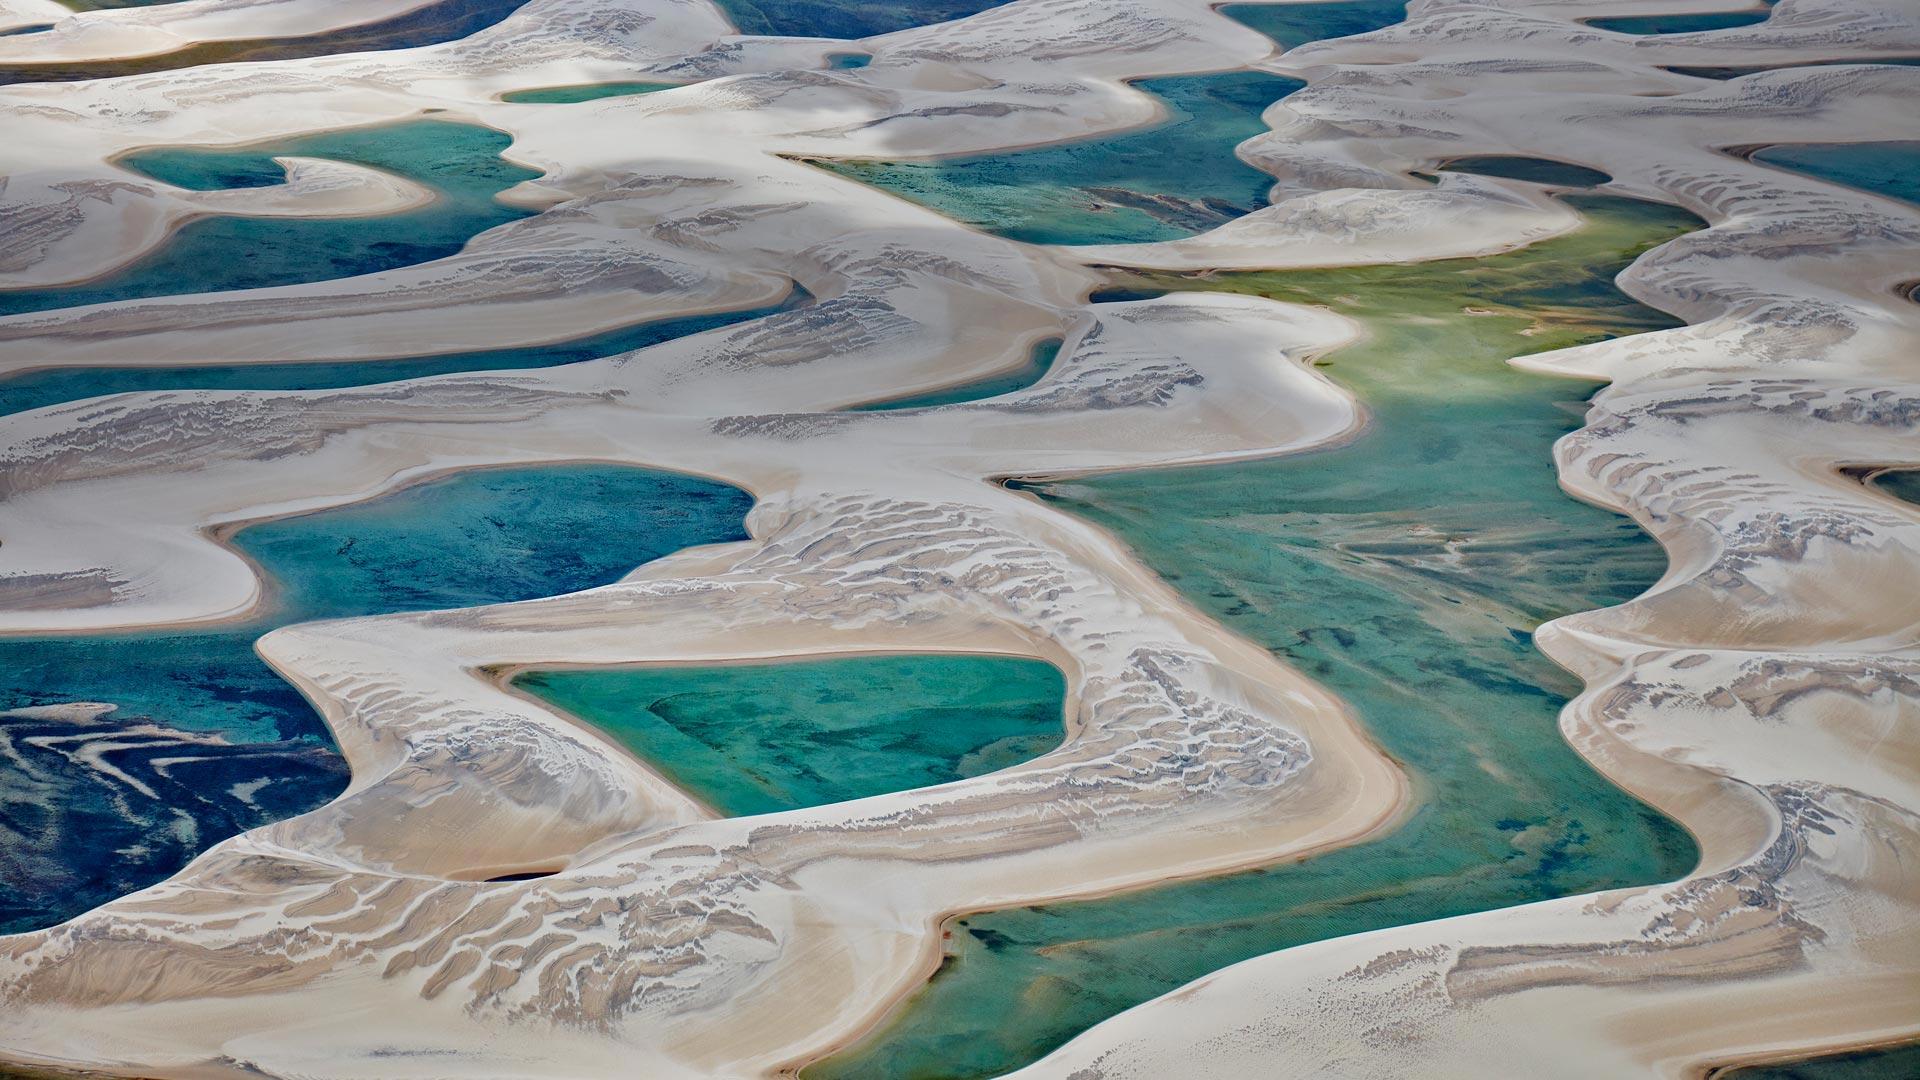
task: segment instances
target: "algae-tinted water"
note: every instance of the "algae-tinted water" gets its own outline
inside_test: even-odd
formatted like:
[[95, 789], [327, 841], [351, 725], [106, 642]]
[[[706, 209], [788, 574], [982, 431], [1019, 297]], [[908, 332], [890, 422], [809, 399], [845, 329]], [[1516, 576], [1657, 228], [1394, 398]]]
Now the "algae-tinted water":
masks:
[[1338, 38], [1364, 33], [1403, 21], [1406, 16], [1406, 0], [1335, 0], [1326, 3], [1232, 4], [1221, 6], [1220, 12], [1269, 37], [1284, 51], [1314, 41]]
[[674, 88], [683, 84], [650, 82], [604, 82], [602, 83], [578, 84], [512, 92], [503, 95], [501, 100], [512, 103], [537, 104], [568, 104], [610, 97], [643, 95]]
[[1920, 1043], [1900, 1047], [1828, 1056], [1792, 1063], [1750, 1067], [1711, 1073], [1711, 1080], [1920, 1080]]
[[180, 186], [219, 187], [227, 177], [254, 184], [276, 155], [296, 155], [354, 162], [406, 176], [434, 189], [440, 197], [424, 207], [401, 213], [359, 218], [288, 218], [214, 217], [186, 224], [155, 252], [96, 281], [58, 288], [0, 291], [0, 315], [145, 297], [254, 288], [348, 277], [441, 258], [457, 252], [473, 235], [528, 214], [497, 201], [496, 194], [539, 173], [507, 163], [499, 155], [512, 141], [506, 134], [475, 125], [422, 120], [321, 134], [264, 146], [227, 150], [172, 148], [142, 152], [122, 158], [119, 164]]
[[1873, 479], [1874, 484], [1882, 490], [1904, 501], [1920, 505], [1920, 470], [1890, 470], [1876, 475]]
[[681, 337], [758, 318], [808, 302], [812, 298], [798, 288], [778, 306], [646, 322], [587, 337], [541, 345], [370, 361], [142, 367], [67, 368], [42, 369], [0, 380], [0, 416], [74, 400], [132, 391], [327, 389], [375, 384], [451, 373], [550, 367], [620, 354]]
[[[459, 40], [499, 23], [528, 0], [438, 0], [392, 17], [319, 34], [206, 42], [153, 56], [73, 62], [0, 64], [0, 84], [111, 78], [221, 63], [277, 61], [381, 50], [398, 50]], [[111, 7], [131, 7], [178, 0], [68, 0], [67, 6], [80, 10]]]
[[1037, 661], [997, 656], [886, 655], [772, 663], [541, 671], [520, 675], [515, 685], [600, 728], [650, 762], [686, 790], [726, 815], [742, 816], [824, 804], [951, 781], [1001, 769], [1039, 755], [1061, 742], [1064, 681], [1058, 669]]
[[1863, 143], [1783, 144], [1766, 147], [1751, 155], [1754, 161], [1860, 189], [1878, 195], [1920, 203], [1920, 141], [1889, 141]]
[[1665, 66], [1666, 70], [1679, 74], [1718, 80], [1726, 80], [1760, 72], [1814, 66], [1827, 66], [1860, 64], [1906, 66], [1920, 65], [1920, 57], [1879, 57], [1862, 60], [1840, 59], [1809, 60], [1777, 64], [1734, 66], [1687, 66], [1675, 65]]
[[1057, 357], [1062, 342], [1061, 338], [1049, 338], [1037, 344], [1031, 351], [1027, 363], [1017, 370], [913, 396], [890, 399], [857, 407], [854, 411], [889, 411], [932, 407], [997, 397], [1028, 388], [1043, 378]]
[[1585, 23], [1596, 28], [1627, 34], [1640, 35], [1674, 34], [1718, 30], [1751, 25], [1767, 20], [1770, 10], [1751, 11], [1629, 16], [1586, 19]]
[[1267, 106], [1305, 84], [1265, 73], [1242, 71], [1142, 80], [1132, 85], [1159, 98], [1170, 115], [1155, 126], [1112, 136], [1025, 150], [917, 162], [815, 161], [821, 167], [915, 201], [968, 224], [1020, 241], [1059, 244], [1126, 243], [1174, 239], [1206, 230], [1265, 205], [1272, 178], [1234, 157], [1235, 145], [1266, 130], [1259, 117]]
[[1545, 619], [1627, 599], [1651, 585], [1665, 566], [1660, 548], [1627, 519], [1572, 500], [1558, 489], [1549, 446], [1576, 423], [1589, 385], [1520, 373], [1503, 362], [1514, 355], [1675, 325], [1673, 320], [1618, 293], [1610, 279], [1640, 251], [1699, 223], [1678, 210], [1618, 199], [1570, 197], [1590, 218], [1584, 230], [1519, 252], [1479, 260], [1292, 273], [1143, 274], [1123, 283], [1133, 293], [1206, 287], [1325, 305], [1365, 322], [1370, 337], [1331, 356], [1324, 370], [1365, 399], [1377, 423], [1351, 446], [1273, 461], [1125, 474], [1032, 486], [1040, 498], [1110, 529], [1204, 610], [1338, 693], [1358, 710], [1370, 732], [1415, 774], [1419, 805], [1406, 825], [1378, 840], [1271, 869], [1132, 892], [1108, 899], [1003, 910], [956, 919], [941, 972], [873, 1039], [805, 1071], [808, 1079], [886, 1076], [890, 1079], [989, 1077], [1031, 1061], [1102, 1019], [1241, 959], [1314, 940], [1684, 874], [1696, 857], [1684, 831], [1607, 782], [1568, 747], [1556, 727], [1557, 712], [1580, 685], [1533, 648], [1531, 633]]
[[[750, 498], [736, 488], [677, 474], [602, 466], [547, 467], [463, 473], [356, 506], [256, 525], [236, 533], [234, 543], [262, 565], [273, 581], [266, 610], [243, 624], [208, 630], [0, 639], [0, 934], [44, 926], [166, 877], [224, 836], [318, 806], [344, 788], [346, 772], [322, 724], [302, 698], [252, 653], [252, 642], [274, 626], [317, 618], [525, 599], [606, 584], [643, 562], [688, 545], [739, 539]], [[113, 703], [119, 711], [95, 723], [14, 709], [78, 702]]]

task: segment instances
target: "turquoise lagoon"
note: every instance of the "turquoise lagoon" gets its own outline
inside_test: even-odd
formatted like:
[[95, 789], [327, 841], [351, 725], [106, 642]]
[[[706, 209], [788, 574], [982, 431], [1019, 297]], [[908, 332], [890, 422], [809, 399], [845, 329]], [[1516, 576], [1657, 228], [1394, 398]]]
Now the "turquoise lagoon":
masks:
[[397, 214], [354, 218], [314, 219], [215, 217], [188, 223], [155, 252], [96, 281], [50, 289], [0, 291], [0, 315], [146, 297], [267, 287], [355, 276], [444, 257], [458, 251], [473, 235], [528, 214], [496, 200], [501, 191], [540, 173], [508, 163], [499, 156], [512, 141], [506, 134], [474, 125], [429, 119], [327, 133], [242, 149], [163, 148], [121, 157], [120, 165], [172, 184], [204, 190], [226, 186], [256, 186], [278, 170], [269, 159], [276, 155], [299, 155], [351, 162], [400, 174], [434, 189], [441, 197], [425, 207]]
[[1786, 169], [1887, 197], [1920, 204], [1920, 141], [1890, 141], [1886, 142], [1810, 144], [1777, 144], [1760, 149], [1750, 156], [1755, 162]]
[[1404, 21], [1406, 16], [1406, 0], [1336, 0], [1324, 3], [1228, 4], [1219, 8], [1220, 12], [1269, 37], [1283, 51], [1314, 41], [1335, 39], [1365, 33]]
[[[29, 82], [64, 81], [118, 77], [211, 64], [272, 61], [424, 46], [462, 39], [498, 23], [525, 4], [527, 0], [438, 0], [394, 17], [313, 35], [206, 42], [153, 56], [80, 62], [0, 64], [0, 85]], [[110, 7], [133, 7], [177, 0], [68, 0], [67, 6], [80, 10]]]
[[[1158, 98], [1167, 116], [1149, 127], [1103, 137], [1015, 151], [906, 162], [814, 159], [813, 164], [922, 204], [975, 227], [1020, 241], [1055, 244], [1141, 243], [1177, 239], [1210, 229], [1266, 205], [1273, 178], [1238, 159], [1235, 146], [1268, 130], [1260, 118], [1267, 107], [1305, 85], [1301, 81], [1260, 72], [1238, 71], [1138, 80], [1131, 85]], [[1403, 20], [1405, 0], [1273, 5], [1231, 4], [1220, 10], [1288, 48], [1307, 42], [1365, 32]]]
[[1039, 905], [954, 918], [940, 972], [868, 1041], [805, 1070], [806, 1079], [989, 1077], [1026, 1064], [1102, 1019], [1236, 961], [1317, 939], [1684, 875], [1697, 853], [1685, 831], [1609, 783], [1564, 743], [1555, 716], [1580, 684], [1535, 649], [1531, 632], [1549, 617], [1630, 599], [1662, 574], [1663, 552], [1629, 520], [1568, 498], [1557, 486], [1550, 444], [1576, 424], [1590, 385], [1521, 373], [1504, 363], [1514, 355], [1674, 325], [1676, 321], [1617, 292], [1611, 278], [1639, 252], [1700, 223], [1680, 210], [1615, 198], [1569, 196], [1590, 222], [1579, 233], [1483, 260], [1293, 273], [1138, 274], [1118, 282], [1115, 298], [1197, 288], [1251, 293], [1328, 306], [1366, 322], [1371, 337], [1322, 361], [1325, 371], [1366, 400], [1377, 422], [1352, 445], [1293, 458], [1025, 485], [1042, 500], [1110, 529], [1202, 609], [1340, 694], [1414, 776], [1418, 805], [1407, 823], [1378, 841], [1263, 870], [1141, 890], [1095, 901]]
[[718, 5], [742, 34], [755, 35], [855, 39], [962, 18], [1008, 2], [1004, 0], [717, 0]]
[[[250, 526], [232, 540], [271, 577], [263, 611], [239, 624], [198, 630], [0, 639], [0, 786], [0, 934], [48, 925], [166, 877], [222, 837], [319, 806], [344, 788], [347, 773], [323, 725], [301, 696], [254, 655], [252, 642], [274, 626], [320, 618], [510, 601], [598, 586], [619, 578], [643, 562], [690, 545], [741, 539], [750, 496], [730, 486], [676, 474], [610, 466], [582, 465], [474, 471], [419, 485], [365, 504]], [[77, 702], [113, 702], [119, 712], [97, 724], [15, 710]], [[105, 731], [127, 746], [105, 757], [120, 773], [86, 767], [77, 757], [82, 738]]]
[[1039, 661], [999, 656], [920, 654], [865, 656], [766, 663], [552, 670], [523, 673], [513, 684], [604, 731], [713, 808], [729, 816], [769, 813], [932, 785], [996, 771], [1049, 751], [1063, 739], [1064, 680], [1058, 669]]
[[452, 373], [551, 367], [616, 355], [666, 341], [775, 314], [810, 303], [812, 297], [797, 287], [780, 305], [645, 322], [591, 336], [542, 345], [369, 361], [214, 365], [170, 367], [112, 367], [43, 369], [0, 379], [0, 416], [75, 400], [123, 392], [194, 389], [223, 390], [328, 389], [375, 384]]
[[626, 81], [568, 85], [512, 92], [502, 95], [502, 100], [511, 103], [540, 104], [567, 104], [612, 97], [644, 95], [674, 88], [684, 84], [672, 83]]
[[1304, 85], [1300, 81], [1263, 73], [1243, 71], [1141, 80], [1132, 85], [1159, 98], [1169, 117], [1154, 126], [1108, 137], [1017, 151], [909, 162], [813, 160], [822, 168], [908, 198], [973, 226], [1017, 240], [1053, 244], [1125, 243], [1176, 239], [1209, 229], [1264, 205], [1273, 178], [1234, 157], [1235, 145], [1268, 129], [1259, 118], [1267, 106]]

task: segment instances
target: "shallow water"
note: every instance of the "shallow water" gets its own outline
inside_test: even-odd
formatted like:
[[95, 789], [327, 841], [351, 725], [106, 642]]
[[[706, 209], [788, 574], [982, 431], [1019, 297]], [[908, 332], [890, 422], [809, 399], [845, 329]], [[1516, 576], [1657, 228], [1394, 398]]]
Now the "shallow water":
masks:
[[620, 354], [681, 337], [770, 315], [812, 301], [804, 291], [796, 289], [783, 303], [767, 307], [647, 322], [591, 336], [542, 345], [371, 361], [147, 367], [69, 368], [33, 371], [0, 380], [0, 415], [113, 393], [193, 389], [240, 390], [325, 389], [376, 384], [453, 373], [550, 367]]
[[513, 684], [601, 729], [708, 805], [732, 817], [819, 805], [942, 783], [1003, 769], [1053, 749], [1063, 738], [1064, 679], [1056, 668], [1039, 661], [996, 656], [886, 655], [761, 663], [539, 671], [520, 675]]
[[851, 411], [890, 411], [919, 408], [926, 408], [996, 397], [1028, 388], [1043, 378], [1057, 358], [1064, 339], [1048, 338], [1034, 346], [1025, 365], [1017, 370], [917, 395], [886, 400], [857, 407]]
[[[551, 466], [469, 472], [419, 485], [365, 504], [250, 526], [233, 538], [273, 579], [265, 610], [243, 623], [210, 630], [0, 639], [0, 711], [75, 702], [109, 702], [120, 710], [97, 725], [44, 716], [0, 716], [0, 932], [15, 932], [55, 922], [161, 879], [225, 836], [321, 805], [345, 786], [346, 772], [324, 727], [303, 698], [253, 654], [252, 642], [274, 626], [319, 618], [508, 601], [600, 586], [648, 560], [692, 544], [741, 539], [750, 497], [736, 488], [678, 474], [608, 466]], [[126, 746], [102, 756], [121, 773], [89, 766], [82, 752], [109, 744]], [[606, 528], [617, 512], [622, 528]]]
[[1790, 69], [1813, 66], [1830, 66], [1860, 64], [1904, 66], [1920, 65], [1920, 57], [1886, 57], [1864, 60], [1828, 59], [1766, 65], [1732, 66], [1665, 66], [1666, 70], [1679, 74], [1719, 80], [1726, 80], [1765, 71]]
[[215, 188], [230, 180], [251, 187], [277, 168], [268, 160], [274, 155], [299, 155], [357, 163], [403, 175], [434, 189], [441, 197], [425, 207], [403, 213], [368, 217], [317, 219], [213, 217], [186, 224], [157, 250], [97, 281], [57, 288], [0, 291], [0, 315], [145, 297], [254, 288], [349, 277], [437, 259], [456, 253], [474, 234], [529, 214], [497, 201], [497, 193], [540, 173], [505, 162], [499, 155], [512, 141], [506, 134], [475, 125], [433, 120], [419, 120], [322, 134], [255, 147], [224, 150], [167, 148], [122, 157], [120, 164], [176, 185]]
[[[0, 84], [110, 78], [212, 64], [286, 60], [360, 52], [410, 48], [460, 40], [502, 21], [528, 0], [441, 0], [391, 18], [313, 35], [208, 42], [153, 56], [80, 62], [0, 64]], [[108, 7], [150, 6], [141, 0], [69, 0], [68, 5], [78, 10]]]
[[1920, 1080], [1920, 1042], [1902, 1047], [1822, 1057], [1795, 1063], [1752, 1067], [1713, 1073], [1710, 1080]]
[[1920, 141], [1891, 141], [1885, 142], [1841, 144], [1783, 144], [1766, 147], [1750, 155], [1755, 162], [1781, 168], [1908, 202], [1920, 203]]
[[1589, 188], [1610, 182], [1612, 178], [1609, 174], [1579, 165], [1535, 157], [1504, 155], [1475, 155], [1452, 159], [1441, 167], [1442, 171], [1456, 172], [1521, 180], [1551, 186]]
[[1056, 244], [1128, 243], [1175, 239], [1209, 229], [1265, 205], [1272, 178], [1235, 158], [1233, 147], [1267, 129], [1259, 118], [1266, 107], [1305, 84], [1265, 73], [1242, 71], [1141, 80], [1132, 85], [1159, 98], [1171, 115], [1154, 126], [1116, 135], [1024, 150], [916, 162], [814, 161], [818, 166], [922, 204], [968, 224], [1015, 240]]
[[1631, 16], [1585, 19], [1586, 25], [1625, 34], [1644, 35], [1674, 34], [1725, 29], [1751, 25], [1765, 21], [1771, 13], [1769, 9], [1756, 11]]
[[675, 88], [684, 84], [649, 82], [606, 82], [552, 87], [513, 92], [502, 95], [502, 100], [511, 103], [560, 104], [574, 103], [610, 97], [642, 95]]
[[1895, 497], [1920, 506], [1920, 470], [1890, 470], [1877, 475], [1872, 479], [1876, 487]]
[[1661, 549], [1627, 519], [1575, 501], [1558, 490], [1550, 443], [1576, 425], [1589, 385], [1521, 373], [1503, 363], [1509, 356], [1676, 324], [1619, 293], [1610, 280], [1639, 251], [1699, 223], [1676, 209], [1591, 196], [1569, 198], [1591, 216], [1585, 230], [1516, 253], [1479, 260], [1296, 273], [1143, 274], [1122, 283], [1134, 295], [1179, 288], [1225, 289], [1322, 304], [1365, 321], [1373, 336], [1324, 360], [1324, 370], [1368, 402], [1377, 423], [1351, 446], [1291, 458], [1032, 485], [1042, 499], [1112, 530], [1196, 604], [1354, 704], [1375, 737], [1414, 773], [1419, 806], [1408, 823], [1382, 839], [1287, 866], [1142, 890], [1098, 901], [1042, 905], [957, 918], [941, 972], [875, 1038], [805, 1071], [806, 1078], [986, 1078], [1031, 1061], [1102, 1019], [1241, 959], [1324, 938], [1685, 874], [1696, 852], [1683, 830], [1607, 782], [1564, 743], [1555, 716], [1580, 684], [1533, 648], [1532, 630], [1549, 617], [1626, 600], [1652, 584], [1665, 567]]

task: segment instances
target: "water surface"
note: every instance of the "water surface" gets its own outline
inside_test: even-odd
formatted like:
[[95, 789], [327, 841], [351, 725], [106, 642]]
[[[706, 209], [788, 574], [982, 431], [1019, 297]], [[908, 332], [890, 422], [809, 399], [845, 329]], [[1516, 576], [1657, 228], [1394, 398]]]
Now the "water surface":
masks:
[[1150, 127], [1113, 135], [1030, 149], [911, 162], [814, 160], [814, 164], [922, 204], [972, 226], [1016, 240], [1056, 244], [1129, 243], [1176, 239], [1209, 229], [1265, 205], [1272, 178], [1236, 158], [1235, 145], [1268, 129], [1259, 118], [1268, 105], [1305, 85], [1300, 81], [1264, 73], [1243, 71], [1140, 80], [1132, 85], [1158, 98], [1169, 116]]
[[717, 0], [718, 5], [742, 35], [816, 37], [856, 39], [965, 17], [1008, 2], [1004, 0]]
[[1040, 498], [1113, 531], [1199, 607], [1339, 694], [1357, 709], [1372, 734], [1414, 774], [1418, 806], [1405, 826], [1380, 839], [1292, 864], [1080, 902], [1002, 910], [954, 919], [940, 973], [865, 1044], [805, 1070], [806, 1078], [988, 1078], [1032, 1061], [1100, 1020], [1239, 960], [1315, 940], [1600, 889], [1677, 878], [1693, 866], [1696, 848], [1682, 829], [1610, 784], [1566, 745], [1555, 717], [1580, 684], [1534, 649], [1531, 633], [1545, 619], [1634, 597], [1663, 572], [1662, 551], [1630, 521], [1562, 494], [1549, 455], [1553, 440], [1577, 425], [1588, 384], [1523, 374], [1504, 363], [1513, 355], [1675, 325], [1675, 320], [1619, 294], [1610, 281], [1638, 252], [1700, 223], [1678, 210], [1619, 199], [1575, 196], [1590, 223], [1577, 233], [1489, 259], [1290, 273], [1139, 274], [1120, 283], [1133, 296], [1169, 289], [1219, 289], [1324, 305], [1365, 322], [1371, 337], [1324, 360], [1324, 371], [1365, 399], [1377, 423], [1347, 447], [1271, 461], [1133, 473], [1029, 486]]
[[376, 384], [454, 373], [551, 367], [621, 354], [666, 341], [775, 314], [811, 302], [812, 296], [797, 288], [780, 305], [645, 322], [599, 334], [549, 344], [369, 361], [238, 364], [155, 367], [50, 368], [0, 379], [0, 415], [109, 394], [138, 391], [331, 389]]
[[1313, 41], [1345, 37], [1368, 32], [1404, 21], [1406, 14], [1406, 0], [1336, 0], [1324, 3], [1228, 4], [1217, 9], [1222, 13], [1269, 37], [1284, 51]]
[[1792, 1063], [1711, 1072], [1709, 1080], [1920, 1080], [1920, 1043], [1899, 1047], [1828, 1056]]
[[[321, 805], [345, 787], [346, 771], [323, 725], [301, 696], [254, 655], [252, 642], [274, 626], [319, 618], [509, 601], [604, 585], [648, 560], [692, 544], [739, 539], [750, 498], [736, 488], [676, 474], [607, 466], [548, 466], [462, 473], [359, 505], [251, 526], [233, 541], [272, 577], [266, 609], [241, 624], [201, 630], [42, 637], [0, 637], [0, 934], [48, 925], [161, 879], [225, 836]], [[15, 711], [86, 702], [118, 705], [105, 719]]]
[[[462, 39], [500, 22], [528, 0], [439, 0], [390, 18], [311, 35], [207, 42], [152, 56], [75, 62], [0, 64], [0, 85], [28, 82], [68, 81], [118, 77], [213, 64], [288, 60], [361, 52], [412, 48]], [[79, 11], [110, 7], [132, 7], [173, 0], [70, 0], [67, 5]]]
[[1585, 24], [1596, 28], [1625, 34], [1642, 35], [1675, 34], [1718, 30], [1751, 25], [1765, 21], [1771, 13], [1770, 10], [1631, 16], [1585, 19]]
[[567, 104], [610, 97], [643, 95], [670, 89], [685, 84], [629, 81], [569, 85], [511, 92], [502, 95], [502, 100], [510, 103]]
[[417, 120], [327, 133], [241, 149], [169, 148], [138, 152], [119, 159], [122, 166], [174, 184], [204, 190], [271, 182], [274, 155], [297, 155], [357, 163], [406, 176], [435, 190], [440, 197], [423, 207], [401, 213], [366, 217], [313, 219], [220, 216], [187, 223], [156, 251], [96, 281], [54, 288], [0, 291], [0, 315], [145, 297], [266, 287], [350, 277], [454, 255], [474, 235], [530, 213], [497, 201], [500, 191], [541, 174], [501, 159], [511, 136], [480, 126], [436, 120]]
[[888, 411], [932, 407], [997, 397], [1023, 390], [1037, 383], [1047, 372], [1057, 358], [1064, 339], [1055, 337], [1041, 341], [1034, 346], [1025, 365], [1014, 371], [984, 378], [917, 395], [891, 399], [859, 406], [849, 411]]
[[1780, 144], [1766, 147], [1753, 153], [1752, 160], [1892, 198], [1920, 204], [1920, 141], [1889, 141], [1864, 143]]
[[1449, 160], [1441, 167], [1442, 171], [1456, 172], [1521, 180], [1551, 186], [1589, 188], [1610, 182], [1612, 177], [1604, 172], [1575, 164], [1535, 157], [1508, 155], [1472, 155]]
[[1039, 661], [998, 656], [886, 655], [760, 663], [535, 671], [517, 676], [514, 684], [607, 733], [703, 802], [732, 817], [819, 805], [932, 785], [988, 773], [1040, 755], [1062, 741], [1064, 680], [1059, 670]]

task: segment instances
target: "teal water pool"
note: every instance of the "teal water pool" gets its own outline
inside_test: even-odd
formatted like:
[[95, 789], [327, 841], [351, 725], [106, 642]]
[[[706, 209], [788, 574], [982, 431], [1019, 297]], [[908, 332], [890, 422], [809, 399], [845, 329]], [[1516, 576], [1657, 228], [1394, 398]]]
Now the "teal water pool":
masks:
[[1863, 143], [1781, 144], [1765, 147], [1753, 153], [1750, 159], [1759, 163], [1786, 169], [1887, 197], [1920, 204], [1920, 141], [1890, 141]]
[[434, 189], [441, 196], [428, 206], [401, 213], [369, 217], [317, 219], [214, 217], [185, 224], [164, 245], [133, 263], [94, 281], [56, 288], [0, 291], [0, 315], [147, 297], [256, 288], [349, 277], [437, 259], [457, 252], [475, 234], [529, 214], [498, 201], [497, 194], [540, 173], [506, 162], [500, 155], [511, 142], [509, 135], [480, 126], [436, 120], [420, 120], [333, 132], [242, 149], [167, 148], [138, 152], [119, 159], [122, 166], [177, 185], [208, 189], [225, 185], [254, 186], [280, 170], [269, 159], [276, 155], [298, 155], [350, 162], [400, 174]]
[[1585, 24], [1596, 28], [1620, 33], [1638, 35], [1654, 35], [1688, 33], [1726, 29], [1752, 25], [1765, 21], [1771, 14], [1770, 8], [1756, 11], [1748, 11], [1630, 16], [1584, 19]]
[[1283, 51], [1314, 41], [1334, 39], [1368, 32], [1405, 21], [1407, 0], [1333, 0], [1324, 3], [1226, 4], [1217, 10], [1268, 37]]
[[602, 730], [706, 804], [729, 816], [769, 813], [933, 785], [991, 772], [1042, 754], [1062, 742], [1064, 680], [1059, 670], [1039, 661], [998, 656], [936, 654], [839, 657], [771, 663], [552, 670], [521, 673], [512, 684]]
[[742, 35], [856, 39], [965, 17], [1005, 3], [1009, 0], [717, 0], [718, 5]]
[[[425, 483], [364, 504], [250, 526], [231, 541], [271, 575], [270, 594], [262, 610], [242, 623], [184, 631], [0, 638], [0, 934], [48, 925], [168, 876], [217, 840], [259, 824], [312, 809], [341, 791], [347, 775], [326, 730], [302, 697], [253, 654], [253, 641], [275, 626], [320, 618], [509, 601], [588, 588], [617, 579], [641, 563], [690, 545], [740, 539], [750, 496], [730, 486], [676, 474], [621, 467], [581, 465], [475, 471]], [[46, 712], [84, 702], [114, 703], [119, 710], [101, 720]], [[113, 770], [89, 765], [86, 751], [119, 745], [101, 757]]]
[[684, 84], [628, 81], [568, 85], [512, 92], [502, 95], [502, 100], [511, 103], [536, 104], [567, 104], [612, 97], [644, 95], [674, 88]]
[[371, 361], [141, 367], [72, 368], [42, 369], [0, 379], [0, 416], [75, 400], [123, 392], [195, 389], [212, 390], [248, 390], [327, 389], [376, 384], [453, 373], [550, 367], [616, 355], [666, 341], [775, 314], [810, 303], [813, 297], [797, 288], [780, 305], [646, 322], [591, 336], [542, 345]]
[[1605, 888], [1674, 879], [1691, 869], [1697, 850], [1684, 830], [1607, 782], [1564, 742], [1555, 718], [1580, 683], [1533, 648], [1532, 630], [1559, 614], [1625, 601], [1655, 582], [1666, 565], [1660, 548], [1628, 519], [1573, 500], [1559, 490], [1550, 444], [1576, 425], [1590, 385], [1521, 373], [1504, 362], [1514, 355], [1677, 324], [1617, 292], [1611, 280], [1639, 251], [1701, 224], [1683, 211], [1620, 199], [1573, 196], [1589, 223], [1577, 233], [1489, 259], [1292, 273], [1138, 274], [1115, 283], [1132, 296], [1186, 288], [1239, 292], [1328, 306], [1365, 323], [1371, 336], [1322, 360], [1323, 370], [1367, 402], [1376, 423], [1349, 446], [1283, 459], [1026, 485], [1040, 499], [1112, 531], [1195, 604], [1345, 698], [1374, 736], [1413, 773], [1419, 804], [1403, 827], [1377, 840], [1280, 867], [1135, 891], [1106, 899], [975, 913], [952, 920], [940, 972], [867, 1041], [803, 1071], [807, 1080], [991, 1077], [1029, 1063], [1100, 1020], [1234, 962], [1304, 942]]
[[1064, 340], [1056, 337], [1044, 340], [1033, 347], [1025, 364], [1017, 370], [917, 395], [890, 399], [859, 406], [849, 411], [890, 411], [934, 407], [1001, 396], [1031, 387], [1047, 374], [1057, 357]]
[[1132, 85], [1158, 98], [1169, 115], [1151, 127], [1106, 137], [1023, 150], [913, 162], [814, 160], [812, 164], [912, 200], [970, 225], [1016, 240], [1054, 244], [1132, 243], [1175, 239], [1206, 230], [1265, 205], [1272, 178], [1235, 157], [1235, 145], [1266, 130], [1259, 117], [1267, 106], [1304, 85], [1300, 81], [1258, 72], [1243, 71], [1141, 80]]

